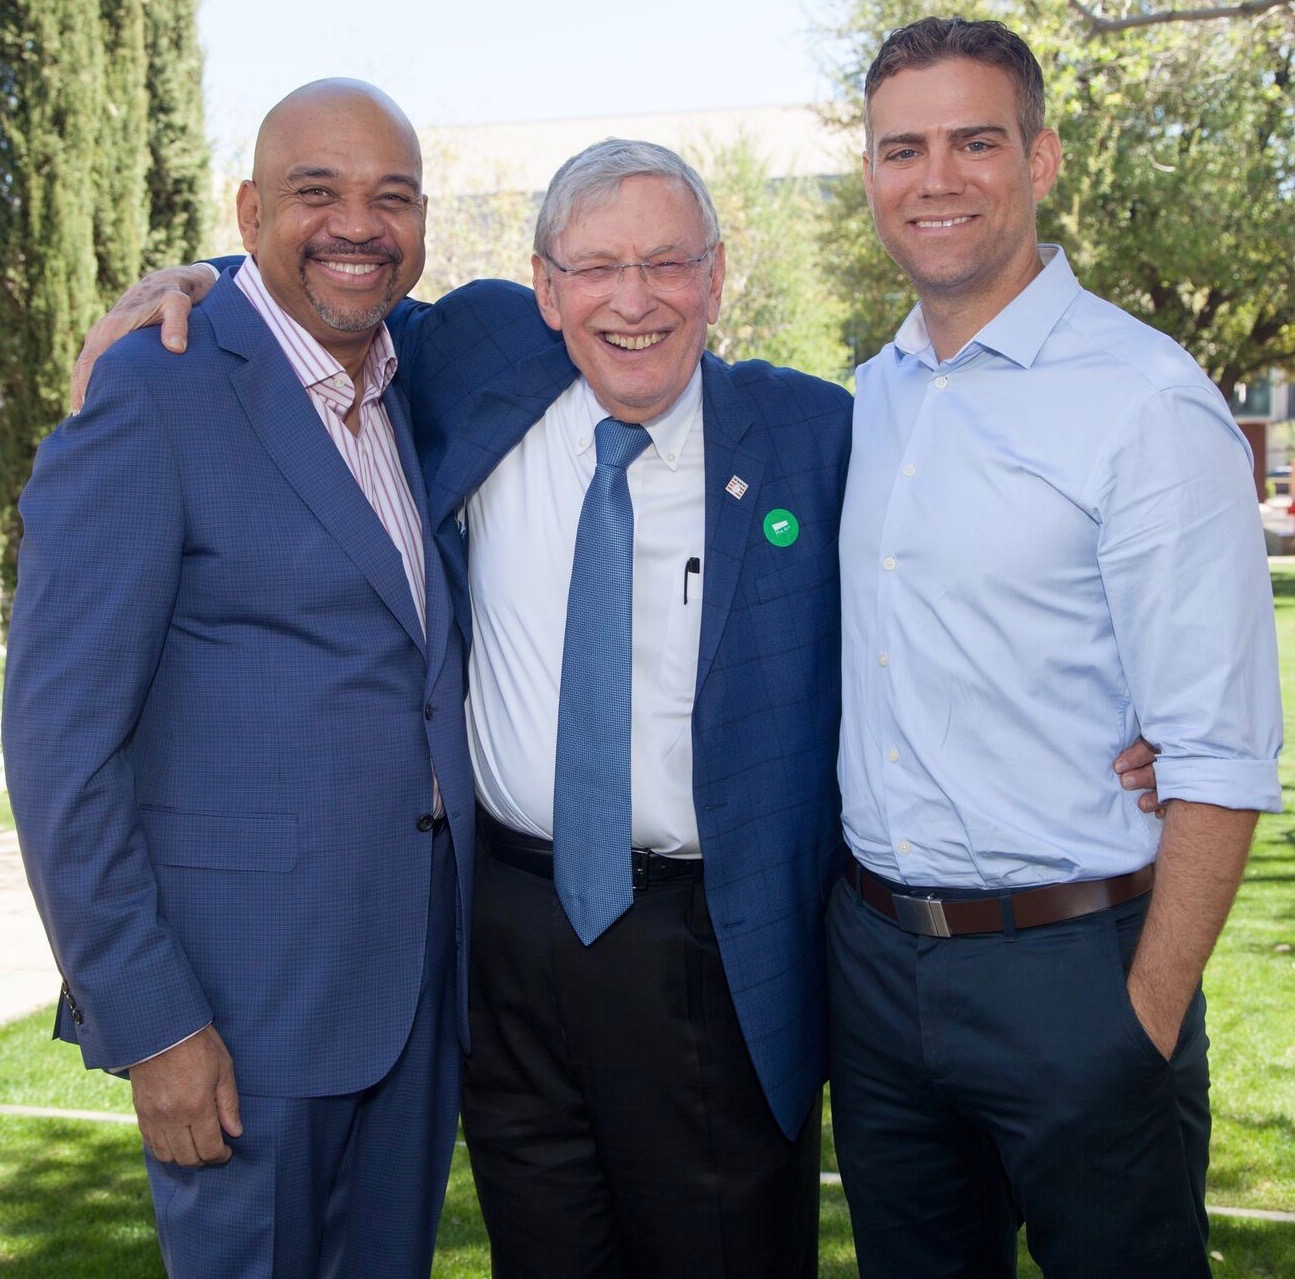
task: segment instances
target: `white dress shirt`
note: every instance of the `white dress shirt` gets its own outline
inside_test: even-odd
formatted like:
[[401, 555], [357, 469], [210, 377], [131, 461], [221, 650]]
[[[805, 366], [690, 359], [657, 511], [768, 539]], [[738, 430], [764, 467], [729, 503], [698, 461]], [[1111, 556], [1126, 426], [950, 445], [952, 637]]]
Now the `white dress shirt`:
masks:
[[[468, 501], [466, 510], [473, 625], [468, 704], [468, 728], [478, 796], [491, 815], [513, 829], [551, 840], [559, 688], [572, 560], [582, 503], [596, 465], [594, 427], [607, 415], [582, 377], [557, 399]], [[669, 854], [701, 854], [693, 797], [691, 721], [701, 625], [705, 529], [701, 367], [669, 412], [646, 425], [653, 444], [628, 467], [628, 483], [635, 514], [633, 599], [631, 779], [633, 845]], [[685, 572], [694, 558], [700, 571]]]
[[843, 718], [839, 769], [847, 837], [859, 861], [886, 877], [916, 885], [1008, 889], [1127, 874], [1155, 858], [1161, 828], [1112, 772], [1114, 756], [1141, 732], [1162, 751], [1155, 767], [1160, 797], [1280, 812], [1277, 758], [1282, 732], [1271, 594], [1248, 449], [1222, 398], [1187, 353], [1169, 339], [1080, 288], [1061, 251], [1045, 245], [1046, 268], [950, 360], [937, 360], [919, 306], [888, 347], [859, 369], [853, 447], [840, 538], [843, 614]]

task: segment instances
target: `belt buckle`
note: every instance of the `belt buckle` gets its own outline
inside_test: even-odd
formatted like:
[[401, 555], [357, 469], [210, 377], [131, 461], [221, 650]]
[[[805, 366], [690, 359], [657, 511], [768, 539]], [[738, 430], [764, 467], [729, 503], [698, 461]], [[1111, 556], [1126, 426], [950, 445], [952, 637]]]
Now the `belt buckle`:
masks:
[[897, 920], [901, 928], [911, 933], [935, 937], [948, 938], [952, 936], [945, 914], [943, 902], [933, 897], [917, 897], [892, 894]]

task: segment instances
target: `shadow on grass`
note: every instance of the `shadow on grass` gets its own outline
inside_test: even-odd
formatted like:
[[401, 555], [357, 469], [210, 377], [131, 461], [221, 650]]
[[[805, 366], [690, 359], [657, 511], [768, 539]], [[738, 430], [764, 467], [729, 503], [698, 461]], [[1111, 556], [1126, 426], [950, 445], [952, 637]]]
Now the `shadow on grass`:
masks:
[[[1286, 883], [1295, 882], [1295, 854], [1291, 847], [1295, 842], [1295, 823], [1285, 814], [1278, 817], [1266, 819], [1260, 828], [1252, 847], [1243, 884]], [[1288, 784], [1282, 787], [1287, 804], [1295, 803], [1295, 788]]]
[[[137, 1133], [133, 1129], [92, 1123], [2, 1117], [0, 1121], [0, 1270], [7, 1279], [166, 1279], [155, 1236], [153, 1214]], [[460, 1147], [455, 1153], [432, 1274], [437, 1279], [486, 1279], [490, 1272], [488, 1246], [465, 1153]]]
[[1209, 1245], [1211, 1253], [1215, 1254], [1214, 1271], [1216, 1276], [1245, 1276], [1249, 1279], [1288, 1279], [1295, 1274], [1295, 1225], [1214, 1216], [1211, 1220]]
[[137, 1133], [132, 1129], [80, 1122], [7, 1118], [0, 1119], [0, 1269], [11, 1279], [164, 1279], [164, 1272], [154, 1233], [152, 1211]]

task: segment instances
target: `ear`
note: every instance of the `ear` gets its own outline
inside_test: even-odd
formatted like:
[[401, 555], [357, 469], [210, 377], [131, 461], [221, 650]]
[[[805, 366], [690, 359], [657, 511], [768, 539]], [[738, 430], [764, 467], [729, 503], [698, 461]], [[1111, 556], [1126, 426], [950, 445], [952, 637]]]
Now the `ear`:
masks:
[[236, 208], [238, 225], [243, 244], [249, 254], [255, 255], [260, 221], [260, 203], [257, 188], [252, 180], [245, 180], [240, 184], [236, 197]]
[[715, 246], [708, 295], [707, 323], [714, 326], [718, 319], [726, 270], [726, 258], [725, 247], [722, 241]]
[[548, 263], [539, 254], [533, 254], [531, 260], [533, 275], [533, 285], [536, 298], [542, 317], [552, 330], [561, 331], [562, 327], [560, 311], [556, 299]]
[[1062, 153], [1058, 134], [1052, 128], [1045, 128], [1035, 137], [1030, 149], [1030, 166], [1033, 197], [1036, 203], [1041, 201], [1046, 197], [1054, 183], [1060, 168]]
[[865, 194], [868, 201], [871, 206], [873, 175], [871, 161], [869, 152], [866, 148], [861, 155], [861, 165]]

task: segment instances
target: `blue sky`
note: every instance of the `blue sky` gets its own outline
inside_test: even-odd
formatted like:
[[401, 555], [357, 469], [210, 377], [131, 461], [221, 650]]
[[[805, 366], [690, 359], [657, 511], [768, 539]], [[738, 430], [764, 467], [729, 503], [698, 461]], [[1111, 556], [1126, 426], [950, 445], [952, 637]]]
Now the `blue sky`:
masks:
[[265, 110], [295, 86], [325, 75], [352, 75], [378, 83], [400, 102], [417, 126], [613, 115], [642, 112], [814, 102], [828, 96], [816, 60], [812, 24], [833, 10], [832, 0], [656, 0], [650, 5], [579, 0], [527, 4], [514, 0], [321, 0], [300, 4], [261, 0], [200, 0], [199, 27], [206, 54], [205, 80], [208, 127], [221, 155], [250, 140]]

